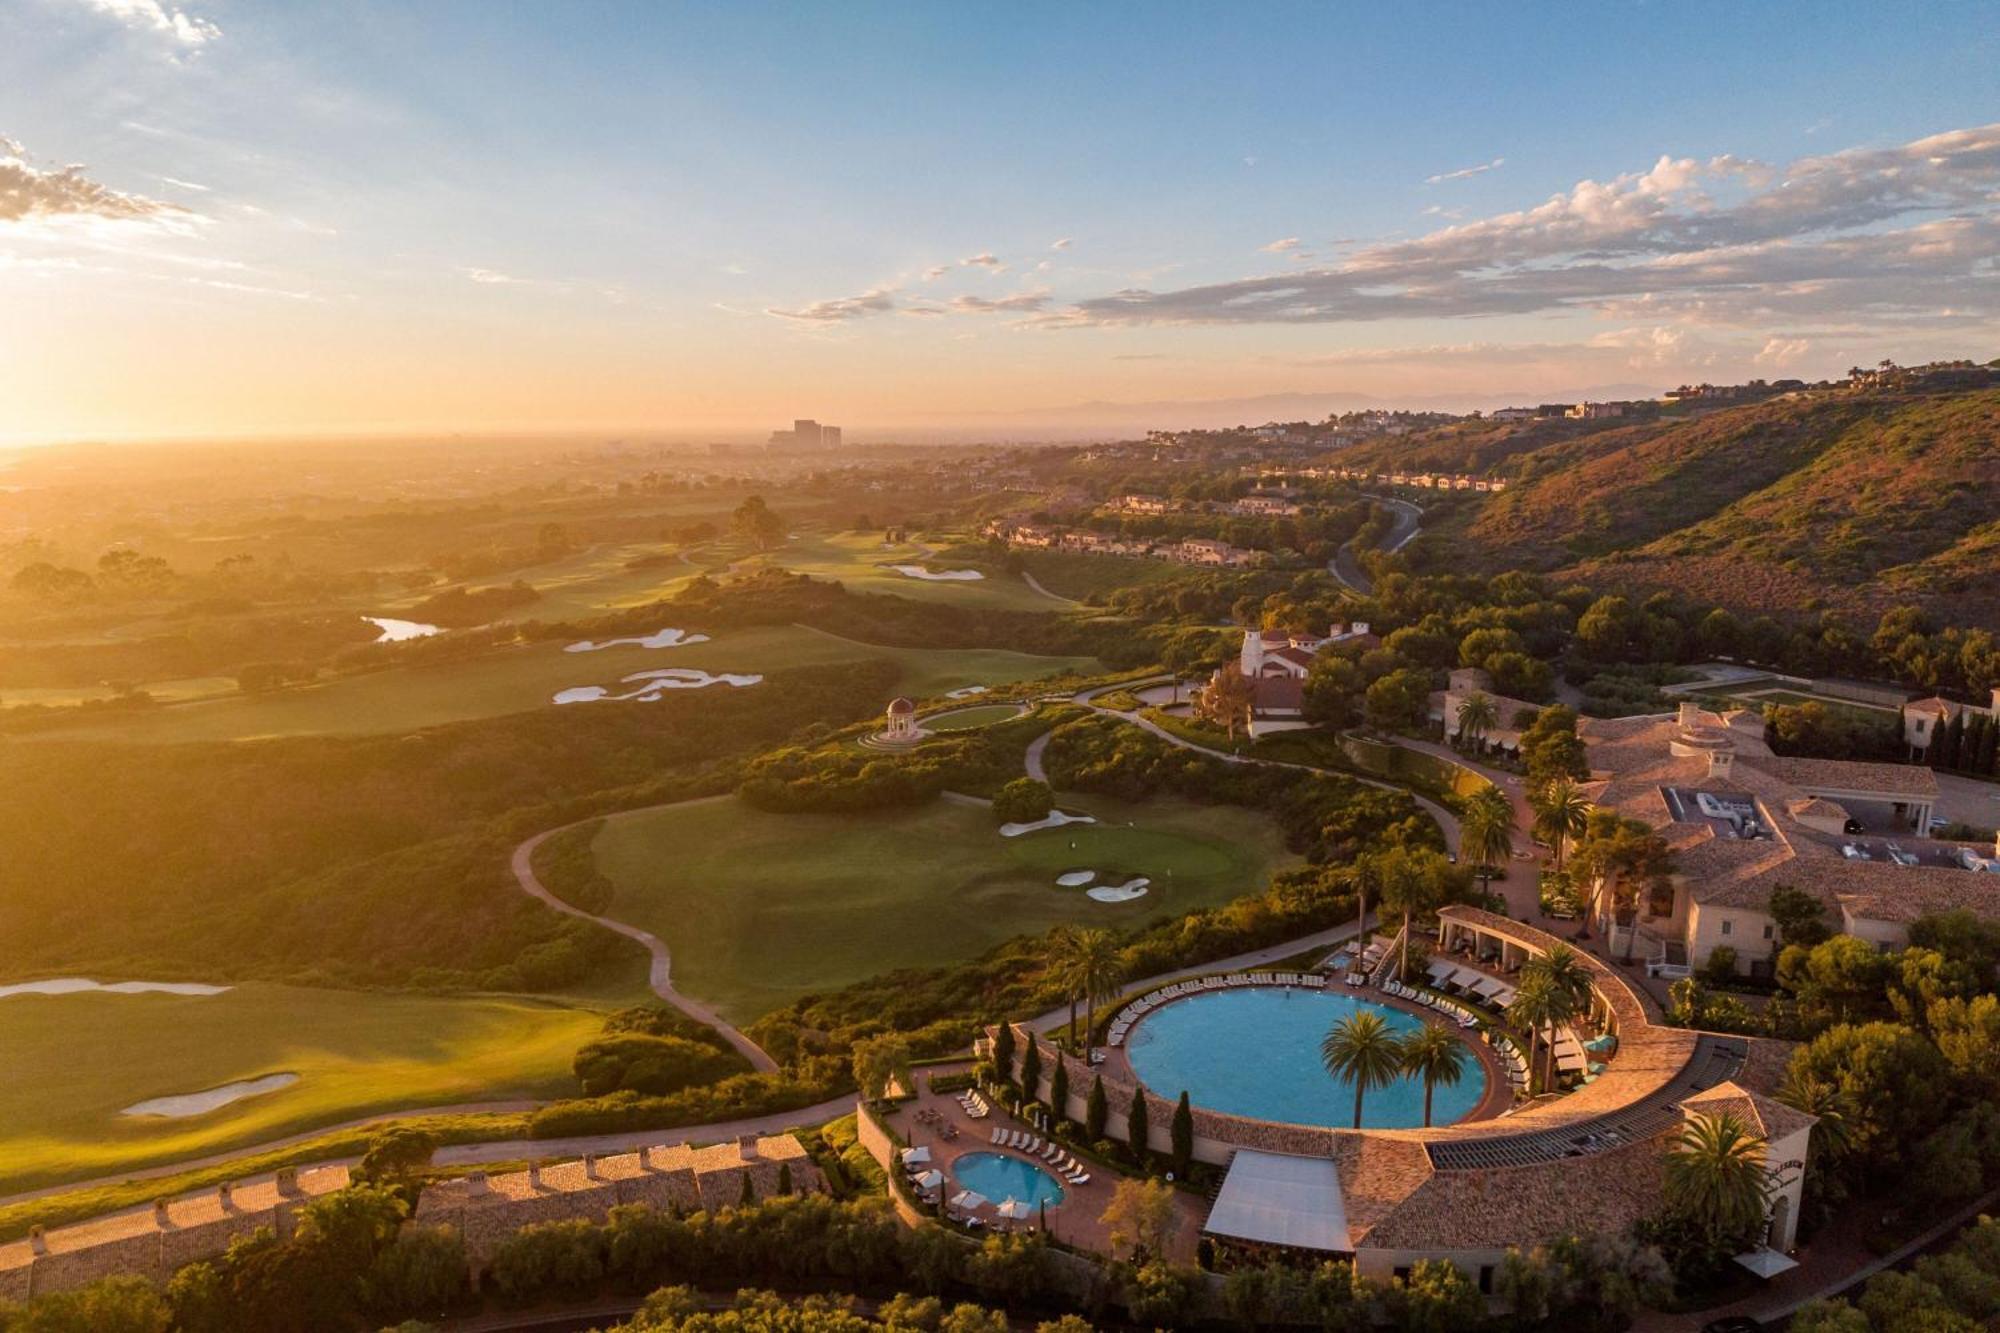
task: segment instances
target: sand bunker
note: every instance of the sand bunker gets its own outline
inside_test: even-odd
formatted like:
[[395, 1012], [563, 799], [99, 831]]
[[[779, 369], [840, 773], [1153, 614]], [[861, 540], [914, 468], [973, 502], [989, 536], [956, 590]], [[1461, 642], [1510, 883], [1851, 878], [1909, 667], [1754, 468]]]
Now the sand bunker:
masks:
[[1039, 821], [1002, 824], [998, 832], [1004, 837], [1016, 837], [1032, 832], [1076, 823], [1091, 824], [1096, 822], [1095, 818], [1087, 815], [1071, 815], [1057, 810]]
[[888, 567], [906, 577], [928, 581], [978, 581], [984, 578], [983, 573], [977, 570], [968, 569], [937, 571], [930, 571], [919, 565], [899, 564]]
[[1136, 877], [1121, 885], [1112, 886], [1108, 885], [1087, 889], [1087, 896], [1099, 902], [1114, 903], [1129, 901], [1147, 895], [1150, 880], [1146, 877]]
[[187, 996], [210, 996], [226, 992], [231, 987], [196, 983], [176, 983], [133, 981], [106, 984], [91, 979], [73, 977], [37, 981], [0, 986], [0, 998], [21, 994], [62, 995], [84, 992], [101, 992], [119, 994], [164, 993]]
[[990, 687], [982, 685], [972, 685], [945, 692], [945, 697], [955, 699], [971, 697], [987, 693]]
[[183, 1118], [201, 1115], [240, 1100], [281, 1089], [297, 1082], [300, 1078], [296, 1073], [284, 1072], [232, 1083], [195, 1093], [151, 1099], [123, 1108], [122, 1114], [133, 1116], [153, 1116], [169, 1118]]
[[697, 633], [689, 633], [677, 628], [663, 628], [648, 636], [615, 638], [599, 642], [585, 640], [567, 645], [565, 651], [570, 653], [591, 652], [622, 646], [633, 646], [648, 649], [660, 649], [709, 642], [709, 636]]
[[380, 632], [375, 643], [399, 642], [432, 636], [443, 632], [443, 628], [437, 625], [400, 619], [363, 616], [364, 621], [375, 625]]
[[703, 688], [714, 685], [744, 687], [762, 683], [763, 677], [757, 674], [713, 674], [696, 669], [672, 668], [633, 673], [622, 678], [624, 684], [643, 682], [638, 689], [615, 695], [605, 686], [574, 687], [560, 691], [553, 696], [553, 702], [558, 705], [600, 701], [628, 701], [651, 702], [663, 697], [664, 691]]
[[1078, 887], [1089, 884], [1097, 878], [1097, 872], [1093, 870], [1080, 870], [1065, 873], [1057, 877], [1056, 884], [1062, 887]]

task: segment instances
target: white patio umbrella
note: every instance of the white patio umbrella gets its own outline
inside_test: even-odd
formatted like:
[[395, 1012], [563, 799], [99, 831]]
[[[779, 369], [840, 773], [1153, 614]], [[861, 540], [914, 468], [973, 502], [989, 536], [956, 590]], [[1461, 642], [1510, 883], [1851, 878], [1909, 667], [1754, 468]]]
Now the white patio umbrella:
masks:
[[969, 1212], [987, 1204], [988, 1200], [982, 1195], [970, 1190], [962, 1190], [950, 1199], [950, 1204], [955, 1208]]
[[1016, 1200], [1010, 1196], [997, 1206], [997, 1212], [1000, 1217], [1012, 1220], [1021, 1220], [1029, 1216], [1031, 1209], [1027, 1202]]
[[915, 1182], [920, 1189], [927, 1191], [938, 1188], [943, 1182], [944, 1178], [943, 1173], [935, 1168], [926, 1171], [917, 1177]]
[[931, 1160], [930, 1150], [926, 1144], [902, 1150], [901, 1157], [903, 1162], [906, 1166], [928, 1164]]

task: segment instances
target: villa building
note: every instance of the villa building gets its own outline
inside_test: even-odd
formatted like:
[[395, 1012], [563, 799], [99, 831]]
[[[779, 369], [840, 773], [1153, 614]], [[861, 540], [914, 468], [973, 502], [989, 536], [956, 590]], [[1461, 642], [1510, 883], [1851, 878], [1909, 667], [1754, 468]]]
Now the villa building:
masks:
[[1348, 624], [1333, 624], [1324, 636], [1308, 630], [1267, 629], [1246, 631], [1234, 670], [1252, 682], [1251, 733], [1257, 735], [1303, 725], [1303, 683], [1317, 654], [1337, 642], [1372, 647], [1379, 643], [1366, 622]]
[[1456, 741], [1461, 731], [1460, 710], [1471, 699], [1481, 695], [1494, 705], [1495, 721], [1482, 731], [1479, 738], [1483, 744], [1512, 752], [1518, 752], [1522, 729], [1542, 705], [1501, 695], [1494, 690], [1490, 674], [1478, 668], [1460, 668], [1449, 673], [1447, 690], [1432, 697], [1430, 710], [1433, 720], [1442, 722], [1446, 741]]
[[1936, 841], [1927, 836], [1939, 788], [1931, 771], [1918, 766], [1779, 757], [1765, 743], [1761, 715], [1745, 710], [1717, 714], [1683, 702], [1677, 714], [1581, 722], [1591, 777], [1584, 790], [1594, 803], [1657, 829], [1674, 855], [1671, 895], [1642, 895], [1626, 925], [1611, 921], [1612, 903], [1598, 903], [1600, 922], [1616, 946], [1652, 960], [1657, 971], [1673, 973], [1707, 964], [1721, 947], [1733, 950], [1739, 972], [1769, 976], [1780, 944], [1768, 904], [1774, 890], [1783, 885], [1811, 894], [1825, 905], [1829, 925], [1888, 949], [1904, 945], [1909, 924], [1925, 914], [1960, 908], [2000, 920], [2000, 872], [2000, 859], [1989, 846]]
[[1938, 736], [1956, 719], [1982, 715], [1990, 720], [2000, 718], [2000, 687], [1994, 687], [1988, 704], [1984, 706], [1957, 702], [1934, 696], [1905, 703], [1902, 707], [1904, 735], [1914, 760], [1921, 762]]

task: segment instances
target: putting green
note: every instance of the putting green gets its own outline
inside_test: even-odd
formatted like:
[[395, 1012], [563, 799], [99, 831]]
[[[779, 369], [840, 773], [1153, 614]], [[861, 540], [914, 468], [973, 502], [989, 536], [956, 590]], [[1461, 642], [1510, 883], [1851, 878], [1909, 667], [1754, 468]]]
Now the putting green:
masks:
[[[562, 1002], [496, 996], [450, 997], [325, 990], [252, 983], [215, 996], [71, 994], [0, 997], [0, 1030], [6, 1033], [7, 1070], [0, 1087], [0, 1194], [188, 1158], [397, 1108], [548, 1097], [575, 1092], [570, 1064], [576, 1049], [597, 1034], [602, 1013]], [[190, 1093], [281, 1072], [300, 1075], [291, 1086], [184, 1119], [124, 1116], [120, 1108], [146, 1099]]]
[[[1101, 820], [1002, 839], [989, 809], [940, 800], [911, 809], [851, 814], [772, 814], [728, 798], [629, 814], [609, 819], [594, 843], [599, 866], [617, 888], [607, 914], [658, 933], [673, 951], [675, 984], [741, 1022], [806, 994], [907, 966], [944, 964], [977, 955], [1005, 938], [1066, 922], [1122, 926], [1220, 903], [1263, 887], [1274, 868], [1295, 863], [1268, 817], [1236, 807], [1156, 800], [1137, 805], [1091, 796], [1062, 799], [1062, 808]], [[1128, 904], [1104, 904], [1054, 884], [1058, 874], [1085, 867], [1118, 877], [1149, 876], [1152, 891]]]
[[935, 573], [968, 567], [946, 556], [928, 556], [924, 547], [914, 543], [885, 544], [878, 533], [803, 533], [767, 554], [748, 556], [738, 569], [763, 562], [822, 579], [838, 581], [853, 591], [889, 594], [917, 601], [948, 603], [982, 609], [1049, 611], [1061, 608], [1014, 575], [988, 569], [979, 580], [941, 580], [913, 577], [892, 567], [903, 564]]
[[[918, 649], [871, 645], [795, 625], [717, 631], [709, 642], [659, 649], [625, 645], [586, 652], [566, 652], [566, 642], [544, 642], [496, 649], [475, 658], [340, 678], [320, 685], [260, 695], [236, 695], [30, 733], [37, 738], [87, 738], [152, 743], [226, 740], [278, 735], [399, 733], [442, 723], [548, 708], [557, 691], [587, 685], [618, 687], [622, 677], [639, 671], [683, 667], [718, 672], [761, 674], [785, 668], [887, 659], [903, 670], [896, 689], [923, 699], [971, 684], [1008, 684], [1068, 670], [1096, 669], [1095, 659], [1039, 656], [996, 649]], [[575, 708], [646, 707], [637, 701], [570, 704]], [[702, 632], [702, 625], [677, 626]]]

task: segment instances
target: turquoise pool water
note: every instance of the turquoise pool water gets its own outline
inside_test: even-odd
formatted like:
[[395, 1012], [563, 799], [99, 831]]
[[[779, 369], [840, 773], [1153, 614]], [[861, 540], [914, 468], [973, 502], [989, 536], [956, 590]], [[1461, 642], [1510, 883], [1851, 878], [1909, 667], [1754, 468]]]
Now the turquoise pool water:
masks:
[[1060, 1204], [1064, 1197], [1064, 1190], [1052, 1175], [1024, 1159], [995, 1153], [972, 1153], [959, 1157], [952, 1166], [952, 1173], [962, 1187], [973, 1190], [997, 1204], [1010, 1197], [1036, 1207], [1045, 1202], [1052, 1206]]
[[[1135, 1072], [1158, 1096], [1175, 1100], [1184, 1089], [1194, 1104], [1220, 1112], [1268, 1120], [1318, 1126], [1352, 1126], [1353, 1086], [1326, 1073], [1319, 1055], [1320, 1043], [1333, 1023], [1366, 1008], [1377, 1013], [1400, 1035], [1421, 1025], [1417, 1017], [1340, 992], [1271, 988], [1247, 988], [1198, 995], [1169, 1003], [1140, 1022], [1127, 1038], [1127, 1052]], [[1417, 1127], [1423, 1123], [1423, 1090], [1420, 1081], [1401, 1079], [1365, 1094], [1363, 1125], [1375, 1128]], [[1451, 1124], [1475, 1109], [1484, 1092], [1484, 1073], [1469, 1051], [1466, 1073], [1457, 1087], [1436, 1086], [1433, 1097], [1433, 1125]]]

